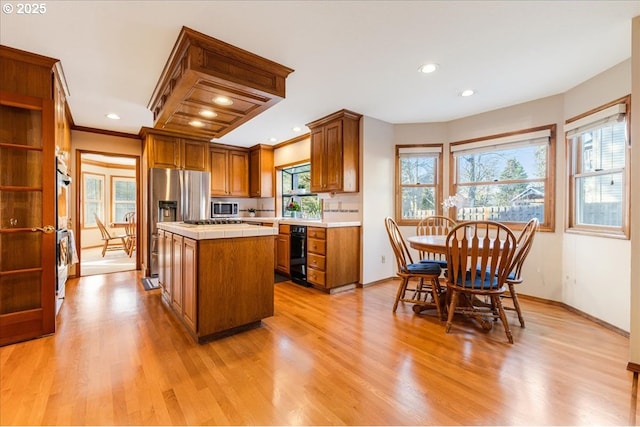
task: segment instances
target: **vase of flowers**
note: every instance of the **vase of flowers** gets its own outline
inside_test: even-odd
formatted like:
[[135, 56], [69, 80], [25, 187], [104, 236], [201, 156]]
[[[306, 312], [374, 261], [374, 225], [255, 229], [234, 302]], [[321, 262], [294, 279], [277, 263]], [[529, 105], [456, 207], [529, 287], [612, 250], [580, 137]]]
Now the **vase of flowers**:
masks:
[[250, 217], [255, 217], [256, 211], [257, 210], [253, 208], [249, 208], [248, 211]]

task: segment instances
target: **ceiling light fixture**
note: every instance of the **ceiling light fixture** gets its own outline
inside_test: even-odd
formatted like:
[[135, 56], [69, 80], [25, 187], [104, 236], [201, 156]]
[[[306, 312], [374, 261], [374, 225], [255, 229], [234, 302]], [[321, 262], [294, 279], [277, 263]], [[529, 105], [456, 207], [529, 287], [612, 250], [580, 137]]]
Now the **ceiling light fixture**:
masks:
[[227, 97], [223, 96], [219, 96], [215, 98], [214, 97], [213, 102], [219, 105], [225, 106], [232, 105], [233, 103], [233, 101]]
[[466, 89], [468, 90], [463, 90], [460, 94], [460, 96], [465, 97], [467, 97], [471, 96], [475, 94], [475, 91], [471, 89]]
[[199, 115], [206, 118], [213, 118], [217, 116], [218, 115], [214, 112], [210, 110], [206, 110], [202, 109], [204, 110], [199, 111]]
[[297, 127], [293, 127], [292, 130], [295, 132], [299, 132], [301, 131], [301, 127], [295, 126]]
[[114, 113], [109, 113], [105, 115], [107, 116], [106, 117], [113, 120], [119, 120], [120, 118], [120, 116], [118, 114]]
[[204, 123], [198, 120], [193, 120], [189, 122], [189, 126], [190, 125], [194, 127], [204, 127]]
[[418, 70], [419, 72], [427, 74], [432, 73], [438, 69], [439, 65], [434, 63], [431, 63], [427, 64], [420, 66]]
[[268, 140], [271, 142], [277, 142], [277, 139], [274, 137], [272, 137]]

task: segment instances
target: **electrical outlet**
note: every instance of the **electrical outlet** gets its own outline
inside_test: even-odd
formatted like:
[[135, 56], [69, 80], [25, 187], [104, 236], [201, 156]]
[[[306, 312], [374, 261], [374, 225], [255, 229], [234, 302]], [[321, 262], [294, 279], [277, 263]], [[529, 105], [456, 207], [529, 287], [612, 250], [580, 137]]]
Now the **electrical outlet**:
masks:
[[383, 254], [381, 257], [381, 262], [382, 264], [386, 263], [386, 258]]

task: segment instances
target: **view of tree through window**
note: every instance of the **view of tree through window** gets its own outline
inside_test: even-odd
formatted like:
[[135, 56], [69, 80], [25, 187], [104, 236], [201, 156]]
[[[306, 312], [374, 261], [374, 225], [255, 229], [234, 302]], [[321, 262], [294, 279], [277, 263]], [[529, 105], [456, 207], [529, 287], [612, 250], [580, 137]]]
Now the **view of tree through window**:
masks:
[[121, 221], [124, 219], [124, 215], [129, 212], [134, 212], [136, 207], [136, 186], [135, 179], [131, 178], [118, 177], [114, 177], [112, 185], [112, 200], [113, 214], [112, 221]]
[[319, 219], [321, 216], [321, 205], [317, 194], [310, 193], [310, 163], [305, 164], [287, 168], [282, 170], [282, 204], [283, 216], [288, 217], [298, 217], [312, 219]]
[[455, 189], [459, 202], [456, 208], [457, 220], [493, 220], [505, 222], [526, 222], [535, 216], [543, 224], [545, 220], [545, 205], [548, 199], [546, 184], [549, 153], [549, 137], [532, 140], [484, 147], [465, 150], [463, 147], [454, 153], [455, 165]]

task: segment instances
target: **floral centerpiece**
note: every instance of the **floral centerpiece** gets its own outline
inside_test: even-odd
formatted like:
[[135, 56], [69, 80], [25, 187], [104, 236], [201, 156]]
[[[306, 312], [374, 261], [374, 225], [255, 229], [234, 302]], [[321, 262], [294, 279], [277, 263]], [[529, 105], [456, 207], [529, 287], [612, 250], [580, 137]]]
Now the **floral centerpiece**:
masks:
[[301, 206], [300, 205], [297, 201], [293, 200], [291, 200], [286, 207], [286, 210], [289, 211], [294, 212], [298, 212], [301, 210]]

